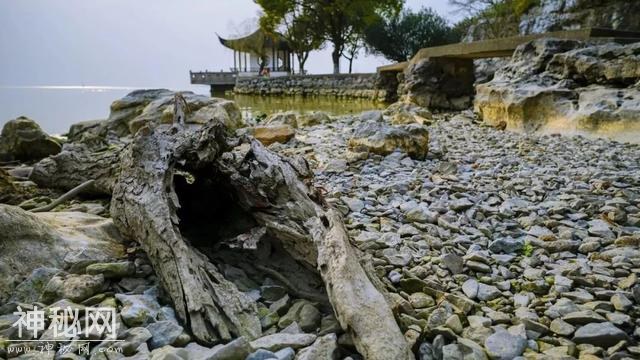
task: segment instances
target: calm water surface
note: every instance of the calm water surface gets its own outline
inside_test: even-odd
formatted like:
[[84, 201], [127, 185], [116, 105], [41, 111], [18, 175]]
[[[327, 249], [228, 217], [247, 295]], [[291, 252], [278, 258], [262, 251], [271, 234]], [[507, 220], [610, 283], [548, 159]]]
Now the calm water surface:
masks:
[[22, 115], [26, 116], [34, 120], [47, 132], [53, 134], [60, 134], [68, 131], [70, 125], [80, 121], [107, 118], [109, 111], [109, 106], [112, 101], [122, 97], [134, 89], [123, 87], [70, 87], [0, 87], [0, 127], [8, 121]]
[[[32, 118], [47, 132], [53, 134], [61, 134], [66, 133], [71, 125], [81, 121], [108, 118], [110, 103], [136, 89], [129, 87], [98, 87], [62, 86], [41, 86], [39, 87], [0, 87], [0, 127], [10, 120], [22, 115]], [[279, 111], [285, 111], [292, 110], [302, 112], [320, 110], [335, 115], [357, 113], [367, 110], [384, 107], [384, 105], [362, 100], [346, 100], [311, 98], [275, 98], [241, 95], [228, 95], [224, 97], [237, 101], [245, 118], [250, 118]], [[199, 87], [189, 90], [205, 95], [209, 94], [208, 87]]]

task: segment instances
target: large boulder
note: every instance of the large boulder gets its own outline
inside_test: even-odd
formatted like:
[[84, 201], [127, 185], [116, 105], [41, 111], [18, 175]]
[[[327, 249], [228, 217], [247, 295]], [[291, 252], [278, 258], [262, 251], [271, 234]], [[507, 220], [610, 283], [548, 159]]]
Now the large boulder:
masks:
[[171, 98], [174, 94], [166, 89], [146, 89], [142, 90], [136, 90], [128, 94], [124, 97], [115, 101], [111, 104], [109, 117], [107, 120], [106, 128], [121, 136], [127, 136], [130, 132], [129, 123], [133, 121], [136, 117], [140, 116], [146, 107], [153, 101], [162, 98]]
[[18, 188], [14, 184], [10, 176], [4, 169], [0, 168], [0, 203], [11, 203], [15, 202], [15, 199], [20, 197], [16, 193], [18, 192]]
[[[160, 123], [171, 123], [173, 119], [175, 92], [164, 89], [135, 90], [121, 99], [114, 101], [111, 105], [109, 118], [104, 121], [93, 121], [72, 125], [68, 135], [70, 140], [75, 142], [86, 140], [94, 135], [105, 137], [111, 134], [119, 137], [123, 137], [134, 134], [141, 128], [148, 125], [154, 125]], [[214, 98], [187, 91], [180, 93], [187, 103], [185, 123], [190, 124], [203, 124], [215, 119], [222, 121], [230, 130], [234, 130], [244, 125], [240, 109], [233, 101], [219, 98]]]
[[353, 136], [348, 140], [348, 145], [351, 150], [358, 152], [368, 152], [380, 155], [387, 155], [399, 149], [415, 159], [422, 159], [427, 156], [429, 135], [426, 127], [418, 124], [400, 125], [398, 126], [388, 125], [382, 122], [366, 122], [359, 125], [354, 132]]
[[45, 133], [36, 122], [26, 117], [21, 116], [6, 123], [3, 128], [0, 134], [0, 161], [25, 161], [38, 160], [61, 151], [61, 147], [60, 143]]
[[633, 140], [640, 128], [640, 43], [625, 45], [611, 43], [598, 45], [569, 40], [541, 39], [524, 44], [517, 48], [508, 65], [498, 71], [492, 81], [478, 86], [473, 108], [485, 122], [495, 125], [505, 121], [508, 128], [517, 130], [571, 133], [592, 133], [614, 137], [620, 140]]
[[298, 114], [293, 111], [288, 111], [284, 112], [278, 112], [273, 114], [268, 117], [264, 123], [266, 125], [288, 125], [294, 128], [298, 128], [297, 120]]
[[314, 111], [308, 112], [302, 114], [298, 116], [297, 121], [297, 125], [300, 127], [312, 126], [321, 124], [329, 122], [331, 120], [329, 115], [327, 113], [320, 111]]
[[286, 143], [295, 136], [295, 131], [292, 126], [288, 125], [265, 125], [263, 126], [257, 126], [251, 129], [252, 135], [263, 144], [267, 146], [276, 142], [281, 143]]
[[66, 135], [68, 140], [75, 143], [81, 143], [93, 149], [100, 150], [108, 148], [110, 140], [116, 140], [117, 136], [115, 135], [108, 137], [102, 132], [107, 126], [107, 120], [89, 120], [76, 123], [71, 125], [69, 130]]
[[475, 78], [473, 61], [469, 59], [435, 58], [426, 58], [410, 63], [404, 72], [404, 80], [399, 87], [399, 93], [404, 101], [414, 103], [422, 107], [442, 109], [461, 110], [470, 107], [473, 95]]
[[[0, 204], [0, 241], [0, 303], [6, 302], [14, 293], [14, 289], [36, 269], [42, 267], [71, 270], [74, 266], [82, 262], [84, 266], [97, 262], [119, 259], [125, 256], [125, 250], [119, 233], [110, 219], [84, 213], [68, 212], [34, 213], [27, 212], [17, 207]], [[81, 271], [77, 266], [73, 270]]]
[[312, 126], [330, 122], [330, 117], [327, 113], [320, 111], [313, 111], [300, 114], [293, 111], [287, 111], [285, 112], [278, 112], [271, 115], [267, 118], [264, 124], [267, 125], [288, 125], [294, 128]]
[[390, 105], [383, 113], [390, 118], [390, 122], [395, 125], [410, 124], [416, 123], [421, 124], [428, 124], [432, 118], [431, 112], [427, 109], [410, 102], [397, 102]]
[[[223, 122], [230, 130], [234, 130], [242, 126], [243, 122], [240, 110], [233, 101], [217, 98], [213, 98], [188, 92], [181, 92], [181, 94], [187, 102], [186, 123], [202, 124], [206, 123], [215, 118]], [[118, 105], [115, 111], [113, 105], [109, 119], [110, 124], [114, 118], [120, 121], [109, 125], [110, 126], [121, 124], [123, 120], [126, 121], [128, 132], [120, 135], [134, 134], [142, 127], [150, 124], [163, 123], [170, 123], [173, 121], [174, 105], [174, 97], [176, 93], [172, 92], [159, 92], [157, 97], [145, 105], [139, 113], [136, 111], [132, 113], [136, 116], [123, 116], [121, 113], [127, 114], [132, 110], [128, 107], [122, 109]], [[127, 97], [135, 97], [141, 95], [142, 97], [141, 103], [144, 104], [148, 98], [143, 90], [128, 94]], [[140, 106], [134, 106], [134, 109], [139, 109]], [[148, 90], [155, 93], [158, 90]], [[130, 104], [136, 104], [135, 100]]]

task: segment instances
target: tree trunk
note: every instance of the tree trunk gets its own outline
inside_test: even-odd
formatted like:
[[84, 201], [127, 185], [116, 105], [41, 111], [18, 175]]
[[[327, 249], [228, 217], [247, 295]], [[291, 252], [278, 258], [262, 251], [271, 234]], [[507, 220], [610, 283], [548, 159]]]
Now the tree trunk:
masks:
[[306, 61], [308, 57], [308, 52], [306, 55], [303, 53], [298, 53], [297, 56], [299, 63], [299, 73], [302, 75], [306, 74], [304, 73], [305, 69], [304, 69]]
[[352, 58], [349, 58], [349, 74], [353, 73], [352, 72], [352, 66], [354, 57], [350, 57]]
[[340, 72], [340, 59], [342, 55], [342, 50], [340, 45], [334, 43], [334, 50], [332, 51], [333, 69], [333, 73], [335, 74], [339, 74]]
[[[352, 247], [340, 216], [328, 206], [312, 184], [312, 174], [303, 158], [286, 158], [271, 152], [253, 138], [230, 138], [221, 123], [213, 121], [202, 128], [187, 127], [177, 124], [142, 129], [122, 152], [102, 164], [108, 171], [99, 172], [92, 165], [92, 156], [77, 156], [78, 164], [48, 168], [48, 173], [60, 180], [71, 171], [86, 171], [86, 174], [74, 174], [77, 179], [87, 179], [102, 174], [100, 191], [112, 193], [111, 216], [122, 233], [137, 241], [146, 252], [162, 285], [172, 300], [178, 317], [188, 326], [198, 341], [209, 344], [224, 342], [240, 336], [252, 339], [261, 336], [261, 327], [255, 303], [223, 276], [223, 259], [230, 259], [234, 265], [243, 261], [259, 270], [279, 275], [284, 285], [306, 271], [321, 279], [326, 295], [314, 288], [291, 292], [297, 296], [313, 298], [321, 302], [327, 297], [343, 329], [351, 334], [357, 349], [366, 359], [379, 360], [391, 359], [408, 360], [414, 358], [390, 309], [385, 290], [370, 280], [377, 276], [372, 269], [361, 266], [358, 255]], [[278, 261], [298, 266], [298, 271], [266, 269], [264, 265], [279, 265]]]

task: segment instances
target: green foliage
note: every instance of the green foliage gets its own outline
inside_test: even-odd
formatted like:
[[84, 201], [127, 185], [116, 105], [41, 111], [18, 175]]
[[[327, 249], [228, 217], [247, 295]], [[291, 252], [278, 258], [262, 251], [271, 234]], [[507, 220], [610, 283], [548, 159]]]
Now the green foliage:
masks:
[[260, 113], [256, 115], [254, 119], [256, 123], [262, 123], [267, 118], [267, 114], [265, 113]]
[[256, 3], [262, 7], [264, 13], [261, 25], [273, 28], [284, 23], [289, 19], [296, 18], [302, 14], [305, 18], [304, 29], [314, 37], [333, 44], [332, 57], [335, 71], [339, 70], [339, 61], [349, 40], [353, 38], [354, 34], [361, 34], [381, 16], [387, 16], [397, 13], [401, 9], [403, 0], [255, 0]]
[[528, 257], [532, 256], [534, 249], [533, 245], [529, 242], [527, 241], [524, 246], [522, 250], [523, 255], [527, 257]]
[[512, 3], [512, 8], [514, 12], [514, 14], [518, 17], [522, 16], [526, 11], [535, 6], [539, 5], [539, 0], [513, 0]]
[[395, 16], [385, 19], [379, 16], [377, 21], [367, 28], [365, 32], [365, 41], [369, 51], [383, 56], [391, 60], [400, 62], [409, 59], [422, 48], [450, 43], [458, 42], [460, 38], [447, 23], [445, 19], [429, 8], [423, 8], [417, 12], [406, 10]]
[[[262, 29], [268, 32], [274, 32], [281, 29], [291, 48], [298, 58], [301, 73], [303, 73], [305, 63], [311, 51], [316, 50], [322, 47], [324, 39], [319, 32], [309, 31], [315, 24], [315, 20], [308, 11], [300, 7], [293, 7], [288, 10], [282, 4], [283, 2], [276, 2], [272, 12], [266, 13], [260, 18], [260, 25]], [[271, 3], [271, 1], [257, 0], [258, 3]]]

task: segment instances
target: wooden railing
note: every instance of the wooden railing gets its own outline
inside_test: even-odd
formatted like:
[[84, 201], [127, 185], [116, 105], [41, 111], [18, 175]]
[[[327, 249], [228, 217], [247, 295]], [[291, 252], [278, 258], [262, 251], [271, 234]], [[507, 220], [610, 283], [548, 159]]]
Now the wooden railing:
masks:
[[225, 71], [215, 72], [204, 71], [196, 72], [190, 71], [191, 84], [218, 85], [231, 85], [235, 84], [236, 80], [237, 74], [236, 72], [223, 72]]

